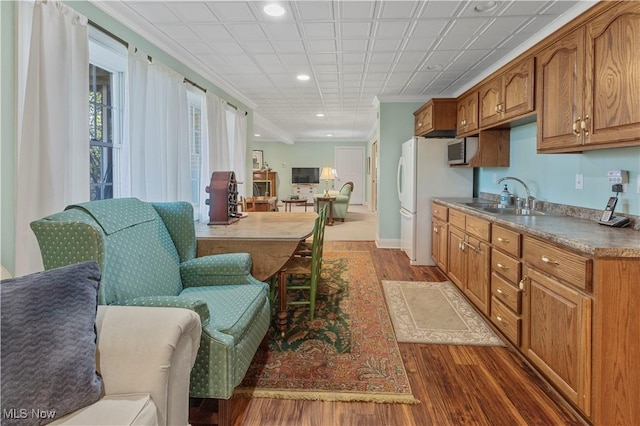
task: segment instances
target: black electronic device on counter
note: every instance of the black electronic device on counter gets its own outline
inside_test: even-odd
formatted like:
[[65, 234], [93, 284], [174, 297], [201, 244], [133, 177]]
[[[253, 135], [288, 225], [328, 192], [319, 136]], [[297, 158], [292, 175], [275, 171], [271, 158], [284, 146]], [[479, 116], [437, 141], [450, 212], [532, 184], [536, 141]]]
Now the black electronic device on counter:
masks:
[[629, 224], [630, 222], [629, 218], [622, 216], [613, 216], [614, 211], [617, 203], [618, 197], [610, 197], [608, 201], [604, 211], [598, 224], [614, 227], [623, 227]]

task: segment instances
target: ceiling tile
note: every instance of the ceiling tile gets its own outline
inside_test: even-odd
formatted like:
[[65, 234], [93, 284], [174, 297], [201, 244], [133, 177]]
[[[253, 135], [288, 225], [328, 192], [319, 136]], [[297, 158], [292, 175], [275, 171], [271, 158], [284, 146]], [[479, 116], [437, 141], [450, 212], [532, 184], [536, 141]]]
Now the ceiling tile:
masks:
[[331, 38], [335, 37], [335, 31], [333, 23], [306, 23], [302, 28], [302, 32], [305, 38]]
[[208, 2], [208, 5], [220, 20], [226, 22], [241, 22], [252, 21], [254, 20], [254, 16], [248, 4], [244, 2], [233, 2], [229, 1], [223, 2], [217, 2]]
[[218, 20], [204, 2], [186, 2], [182, 1], [180, 2], [169, 2], [165, 4], [176, 16], [180, 18], [182, 22], [188, 22], [192, 23], [199, 22], [214, 22]]
[[152, 23], [170, 23], [172, 22], [177, 23], [181, 21], [166, 5], [159, 2], [132, 2], [127, 5], [130, 7], [146, 20]]
[[365, 20], [372, 19], [374, 15], [376, 3], [375, 2], [349, 1], [343, 1], [337, 3], [340, 11], [340, 15], [341, 19], [346, 20]]
[[193, 24], [192, 27], [193, 31], [200, 36], [202, 40], [223, 41], [232, 41], [235, 39], [233, 37], [222, 24]]
[[333, 2], [323, 1], [302, 1], [294, 3], [301, 18], [305, 20], [331, 20], [335, 17], [333, 12], [335, 4]]
[[405, 34], [409, 25], [409, 21], [380, 21], [376, 27], [375, 36], [385, 38], [393, 37], [398, 38], [402, 38]]
[[348, 38], [358, 38], [369, 37], [371, 32], [372, 22], [345, 22], [340, 25], [341, 36]]

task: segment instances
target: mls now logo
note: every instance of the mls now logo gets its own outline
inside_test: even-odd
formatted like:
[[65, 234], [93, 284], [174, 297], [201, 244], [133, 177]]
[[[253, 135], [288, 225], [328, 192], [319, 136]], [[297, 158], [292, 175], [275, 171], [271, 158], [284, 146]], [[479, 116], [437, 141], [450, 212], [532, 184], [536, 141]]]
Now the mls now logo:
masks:
[[29, 418], [48, 419], [54, 419], [56, 414], [55, 410], [28, 409], [24, 408], [15, 408], [11, 409], [2, 409], [2, 417], [6, 419], [25, 419]]

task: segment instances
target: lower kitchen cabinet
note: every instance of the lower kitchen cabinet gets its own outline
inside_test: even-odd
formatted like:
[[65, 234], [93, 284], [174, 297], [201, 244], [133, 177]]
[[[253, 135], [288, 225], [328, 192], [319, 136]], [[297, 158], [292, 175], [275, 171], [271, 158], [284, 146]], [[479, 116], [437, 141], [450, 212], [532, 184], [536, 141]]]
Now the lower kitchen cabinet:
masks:
[[[529, 233], [520, 226], [511, 227], [503, 222], [498, 223], [455, 208], [453, 203], [448, 206], [448, 218], [435, 216], [434, 220], [447, 221], [447, 268], [442, 268], [449, 278], [523, 356], [589, 423], [595, 425], [640, 425], [640, 363], [640, 257], [589, 254]], [[485, 286], [490, 284], [490, 294], [485, 293]], [[485, 303], [485, 295], [492, 297]]]
[[431, 242], [432, 246], [431, 255], [434, 262], [441, 270], [446, 271], [447, 267], [448, 247], [447, 234], [448, 227], [447, 223], [437, 219], [432, 219], [432, 229]]
[[490, 224], [484, 220], [469, 216], [454, 210], [449, 210], [448, 262], [447, 273], [452, 282], [468, 297], [477, 308], [485, 314], [489, 316], [490, 302], [490, 245], [478, 237], [490, 239]]
[[523, 340], [522, 349], [526, 357], [571, 401], [587, 415], [591, 413], [591, 297], [582, 293], [550, 276], [543, 274], [525, 265], [521, 285], [523, 296]]

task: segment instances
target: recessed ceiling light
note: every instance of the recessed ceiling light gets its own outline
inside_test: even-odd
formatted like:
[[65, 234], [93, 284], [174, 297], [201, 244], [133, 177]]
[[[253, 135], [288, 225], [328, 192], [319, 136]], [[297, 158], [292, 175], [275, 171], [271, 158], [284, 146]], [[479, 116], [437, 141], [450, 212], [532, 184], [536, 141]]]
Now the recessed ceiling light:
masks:
[[264, 13], [270, 16], [277, 17], [281, 16], [285, 14], [285, 9], [279, 5], [275, 4], [269, 4], [263, 8]]
[[254, 137], [259, 137], [262, 135], [258, 134], [254, 134]]
[[325, 135], [328, 137], [332, 137], [334, 135], [330, 134]]
[[323, 113], [317, 113], [316, 116], [319, 117], [323, 117], [326, 115]]
[[483, 2], [479, 2], [474, 8], [475, 11], [481, 13], [487, 12], [492, 10], [496, 8], [497, 6], [497, 2], [495, 1], [485, 1]]
[[301, 74], [296, 77], [296, 78], [301, 81], [306, 81], [310, 79], [310, 76], [305, 74]]

